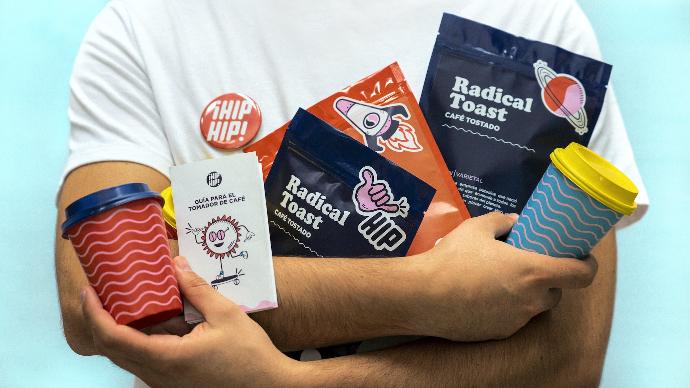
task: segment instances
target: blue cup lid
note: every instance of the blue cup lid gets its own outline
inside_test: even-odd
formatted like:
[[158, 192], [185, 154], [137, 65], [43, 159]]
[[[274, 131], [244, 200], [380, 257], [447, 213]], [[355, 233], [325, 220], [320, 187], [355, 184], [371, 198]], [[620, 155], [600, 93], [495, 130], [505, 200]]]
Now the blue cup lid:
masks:
[[67, 230], [74, 225], [90, 217], [111, 209], [136, 200], [148, 198], [155, 198], [162, 204], [163, 200], [159, 193], [152, 191], [146, 183], [129, 183], [105, 189], [92, 193], [77, 200], [70, 204], [65, 210], [66, 220], [61, 226], [62, 234], [62, 238], [67, 239]]

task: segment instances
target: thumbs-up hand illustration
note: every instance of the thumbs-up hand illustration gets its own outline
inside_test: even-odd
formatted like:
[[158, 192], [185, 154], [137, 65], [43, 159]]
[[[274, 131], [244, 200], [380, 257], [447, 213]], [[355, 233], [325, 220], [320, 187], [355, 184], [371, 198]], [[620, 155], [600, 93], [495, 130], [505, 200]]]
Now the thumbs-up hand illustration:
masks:
[[403, 217], [407, 216], [409, 208], [406, 197], [403, 197], [396, 201], [393, 199], [393, 195], [388, 184], [385, 180], [378, 180], [375, 172], [372, 167], [366, 166], [360, 172], [360, 183], [355, 189], [355, 199], [359, 210], [363, 213], [373, 212], [380, 210], [395, 216], [399, 215]]

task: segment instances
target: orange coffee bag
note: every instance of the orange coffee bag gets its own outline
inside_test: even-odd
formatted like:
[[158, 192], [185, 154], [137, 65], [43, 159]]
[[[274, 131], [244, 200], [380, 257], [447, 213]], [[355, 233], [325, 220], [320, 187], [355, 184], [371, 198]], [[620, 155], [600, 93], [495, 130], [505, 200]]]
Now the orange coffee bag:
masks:
[[[380, 71], [332, 95], [310, 107], [308, 111], [353, 138], [359, 141], [405, 169], [434, 188], [436, 192], [407, 254], [412, 255], [423, 252], [433, 247], [437, 241], [470, 216], [449, 173], [446, 165], [416, 100], [397, 63], [393, 63]], [[245, 148], [244, 152], [256, 152], [263, 169], [264, 180], [268, 175], [289, 123], [286, 123], [268, 136]]]

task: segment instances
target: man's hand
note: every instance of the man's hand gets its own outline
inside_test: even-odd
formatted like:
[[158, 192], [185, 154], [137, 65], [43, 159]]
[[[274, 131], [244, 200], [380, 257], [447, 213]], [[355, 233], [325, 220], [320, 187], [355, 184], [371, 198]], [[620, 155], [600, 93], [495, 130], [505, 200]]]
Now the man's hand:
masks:
[[424, 282], [425, 294], [422, 314], [416, 318], [419, 334], [444, 338], [456, 341], [475, 341], [504, 338], [512, 335], [536, 315], [552, 308], [560, 301], [562, 288], [582, 288], [591, 284], [597, 269], [597, 262], [592, 256], [584, 260], [555, 258], [518, 249], [495, 239], [509, 232], [518, 216], [491, 213], [465, 222], [443, 239], [428, 253], [410, 258], [410, 265], [416, 268]]
[[97, 351], [111, 359], [117, 365], [135, 374], [151, 386], [177, 387], [208, 386], [284, 386], [297, 385], [299, 381], [293, 381], [301, 367], [299, 363], [284, 356], [274, 347], [266, 333], [235, 304], [223, 297], [192, 271], [184, 258], [178, 256], [175, 260], [177, 279], [183, 294], [204, 316], [206, 321], [197, 325], [189, 334], [183, 336], [154, 334], [147, 335], [127, 326], [117, 325], [113, 319], [103, 308], [92, 287], [84, 288], [82, 308]]
[[312, 383], [321, 386], [332, 386], [346, 379], [349, 387], [396, 387], [400, 386], [425, 387], [595, 387], [599, 384], [611, 325], [616, 275], [616, 250], [615, 231], [610, 231], [591, 252], [598, 262], [598, 272], [592, 284], [584, 289], [564, 290], [562, 299], [556, 307], [536, 317], [511, 337], [503, 340], [466, 343], [427, 338], [394, 348], [308, 363], [313, 367], [309, 376]]

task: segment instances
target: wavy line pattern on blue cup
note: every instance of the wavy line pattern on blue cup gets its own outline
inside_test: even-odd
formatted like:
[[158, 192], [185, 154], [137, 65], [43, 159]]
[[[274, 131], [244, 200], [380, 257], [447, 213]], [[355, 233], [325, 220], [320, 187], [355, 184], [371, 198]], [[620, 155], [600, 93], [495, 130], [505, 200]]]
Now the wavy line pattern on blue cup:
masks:
[[550, 165], [523, 209], [507, 240], [508, 243], [519, 248], [558, 257], [566, 257], [581, 258], [586, 256], [596, 244], [618, 221], [622, 216], [591, 197], [571, 182], [554, 166]]

